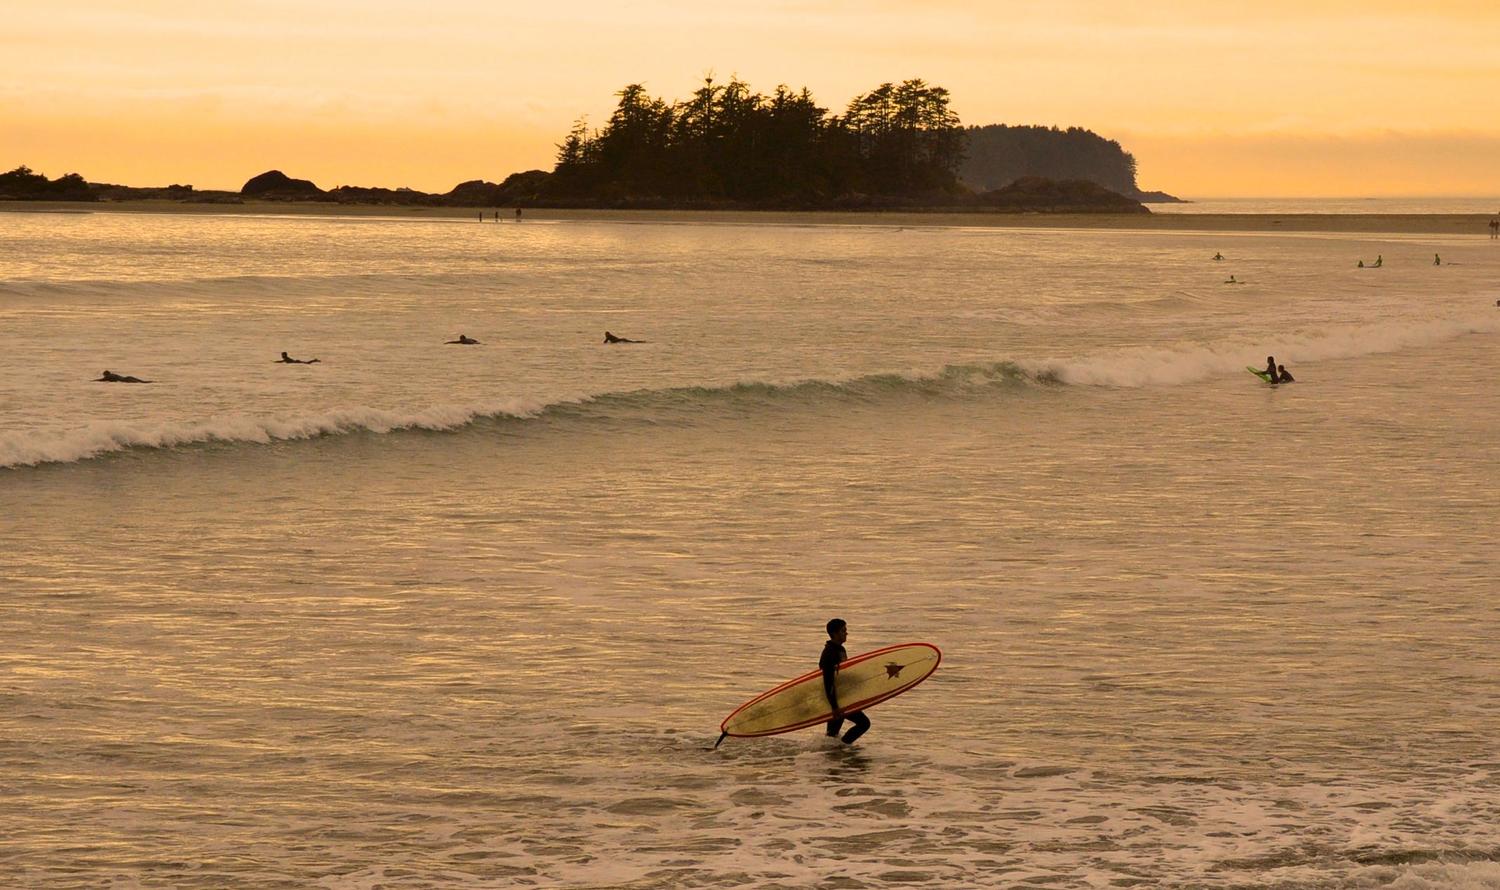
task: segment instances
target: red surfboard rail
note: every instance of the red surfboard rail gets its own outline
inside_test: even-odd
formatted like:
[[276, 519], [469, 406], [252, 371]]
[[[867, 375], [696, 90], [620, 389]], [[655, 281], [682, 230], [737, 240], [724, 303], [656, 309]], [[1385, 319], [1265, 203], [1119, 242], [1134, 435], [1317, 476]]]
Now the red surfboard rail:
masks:
[[[910, 642], [885, 647], [857, 655], [841, 663], [839, 667], [841, 671], [871, 659], [899, 650], [917, 647], [930, 649], [937, 656], [930, 670], [910, 682], [869, 697], [842, 705], [842, 710], [847, 713], [866, 709], [914, 688], [934, 673], [942, 660], [941, 650], [935, 645], [927, 642]], [[721, 723], [720, 728], [723, 735], [743, 738], [762, 737], [786, 733], [827, 722], [832, 716], [831, 707], [817, 716], [762, 732], [744, 733], [730, 731], [726, 727], [739, 714], [749, 708], [798, 684], [821, 678], [822, 673], [819, 668], [780, 684], [756, 696], [735, 709]]]

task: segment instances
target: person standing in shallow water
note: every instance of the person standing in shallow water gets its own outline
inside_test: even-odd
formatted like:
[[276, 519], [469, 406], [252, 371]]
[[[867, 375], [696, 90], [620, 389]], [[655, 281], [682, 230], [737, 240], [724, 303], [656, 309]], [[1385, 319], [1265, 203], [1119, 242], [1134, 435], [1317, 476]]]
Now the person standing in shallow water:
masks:
[[861, 710], [847, 714], [843, 712], [837, 698], [836, 677], [839, 665], [848, 658], [843, 644], [847, 639], [847, 623], [839, 618], [833, 618], [825, 625], [830, 639], [825, 645], [819, 663], [823, 676], [824, 690], [832, 710], [832, 718], [827, 722], [826, 734], [831, 737], [837, 737], [846, 717], [853, 725], [841, 740], [846, 744], [852, 744], [871, 727], [870, 720]]

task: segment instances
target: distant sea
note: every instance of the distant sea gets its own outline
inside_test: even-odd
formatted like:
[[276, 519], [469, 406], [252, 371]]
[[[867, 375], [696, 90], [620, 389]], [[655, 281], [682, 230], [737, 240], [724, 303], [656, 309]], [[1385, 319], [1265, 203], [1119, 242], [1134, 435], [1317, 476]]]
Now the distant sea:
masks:
[[[1464, 236], [507, 221], [102, 214], [0, 214], [0, 888], [1033, 888], [1492, 888], [1500, 885], [1500, 241]], [[815, 666], [831, 616], [848, 620], [850, 654], [905, 641], [933, 641], [946, 657], [925, 685], [871, 710], [873, 730], [848, 751], [815, 730], [712, 747], [721, 720], [745, 699]], [[1273, 388], [1246, 371], [1274, 354], [1298, 382]], [[1499, 209], [1490, 204], [1380, 202], [1362, 208]], [[156, 381], [148, 385], [93, 383], [103, 369]], [[1216, 208], [1273, 212], [1271, 202], [1226, 202]], [[644, 343], [604, 346], [605, 330]], [[274, 364], [281, 351], [318, 364]]]
[[1310, 198], [1185, 198], [1189, 203], [1148, 205], [1153, 213], [1212, 214], [1387, 214], [1392, 215], [1415, 214], [1487, 214], [1500, 216], [1500, 196], [1492, 197]]

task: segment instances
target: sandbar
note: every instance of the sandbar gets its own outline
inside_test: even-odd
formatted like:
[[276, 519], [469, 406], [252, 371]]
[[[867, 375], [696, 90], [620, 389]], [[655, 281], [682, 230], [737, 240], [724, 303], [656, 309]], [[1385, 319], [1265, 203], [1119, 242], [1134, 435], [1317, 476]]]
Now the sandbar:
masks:
[[[692, 223], [792, 225], [921, 226], [1219, 232], [1323, 232], [1332, 233], [1442, 235], [1488, 238], [1490, 216], [1482, 214], [1205, 214], [1181, 213], [1125, 214], [1087, 213], [1002, 213], [978, 211], [867, 211], [635, 210], [524, 208], [522, 220], [603, 221], [622, 223]], [[229, 215], [292, 215], [421, 219], [479, 220], [481, 212], [491, 225], [498, 209], [502, 221], [514, 223], [514, 208], [425, 207], [388, 205], [349, 205], [314, 202], [246, 202], [242, 204], [190, 203], [162, 200], [110, 202], [2, 201], [0, 212], [85, 213], [155, 213]]]

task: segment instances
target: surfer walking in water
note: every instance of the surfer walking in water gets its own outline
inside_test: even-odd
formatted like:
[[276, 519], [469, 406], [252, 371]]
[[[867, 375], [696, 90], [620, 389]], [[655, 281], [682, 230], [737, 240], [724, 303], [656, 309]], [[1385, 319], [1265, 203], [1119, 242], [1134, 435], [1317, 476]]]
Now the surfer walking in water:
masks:
[[822, 672], [824, 690], [832, 710], [832, 718], [828, 721], [826, 732], [828, 736], [837, 738], [843, 723], [846, 718], [854, 725], [843, 735], [842, 740], [845, 744], [852, 744], [871, 727], [870, 719], [861, 711], [844, 714], [838, 701], [835, 681], [839, 666], [848, 656], [843, 644], [847, 639], [847, 624], [843, 619], [835, 618], [829, 621], [826, 627], [829, 638], [818, 661]]

